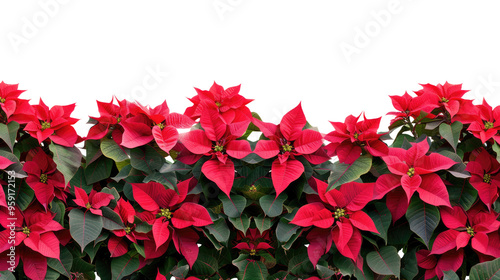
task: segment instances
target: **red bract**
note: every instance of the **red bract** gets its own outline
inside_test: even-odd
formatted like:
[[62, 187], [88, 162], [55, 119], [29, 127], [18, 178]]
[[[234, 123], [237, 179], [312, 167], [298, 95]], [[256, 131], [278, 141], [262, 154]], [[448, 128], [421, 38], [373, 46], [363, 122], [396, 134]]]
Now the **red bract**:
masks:
[[322, 255], [330, 250], [332, 239], [340, 253], [356, 262], [360, 251], [362, 240], [361, 234], [359, 230], [364, 230], [379, 233], [373, 221], [365, 212], [361, 211], [372, 199], [374, 183], [359, 183], [355, 182], [344, 184], [338, 189], [334, 189], [327, 192], [328, 184], [313, 177], [309, 183], [317, 188], [317, 191], [322, 202], [313, 202], [301, 207], [297, 212], [294, 218], [290, 223], [303, 227], [313, 226], [317, 227], [308, 234], [307, 238], [310, 242], [308, 249], [308, 254], [311, 261], [315, 267]]
[[91, 140], [100, 139], [106, 136], [109, 130], [112, 129], [119, 128], [118, 124], [129, 116], [129, 102], [126, 100], [121, 100], [116, 99], [119, 105], [113, 104], [113, 99], [108, 103], [97, 101], [98, 109], [101, 117], [91, 117], [91, 122], [98, 122], [93, 126], [91, 127], [86, 138], [86, 139]]
[[363, 149], [372, 155], [377, 156], [384, 156], [388, 154], [388, 146], [379, 139], [383, 134], [378, 134], [377, 130], [379, 126], [381, 118], [375, 119], [367, 119], [363, 116], [364, 120], [358, 121], [361, 115], [357, 117], [351, 115], [346, 118], [344, 123], [338, 122], [331, 122], [335, 130], [325, 136], [325, 140], [332, 142], [325, 147], [331, 156], [338, 156], [339, 161], [342, 163], [351, 164], [360, 157]]
[[112, 231], [115, 236], [111, 236], [108, 242], [108, 249], [112, 257], [118, 257], [123, 255], [128, 252], [128, 245], [126, 241], [123, 237], [134, 243], [137, 243], [137, 240], [148, 240], [147, 235], [141, 232], [137, 232], [136, 229], [135, 219], [136, 213], [134, 208], [129, 202], [122, 199], [117, 200], [117, 205], [114, 210], [120, 217], [124, 225], [124, 228], [115, 230]]
[[289, 184], [300, 177], [304, 171], [304, 165], [295, 157], [302, 156], [313, 164], [319, 164], [329, 159], [321, 148], [323, 139], [320, 133], [311, 129], [307, 129], [303, 130], [307, 122], [301, 106], [300, 104], [284, 115], [279, 125], [263, 122], [257, 119], [252, 120], [254, 123], [269, 140], [259, 140], [254, 151], [258, 155], [264, 159], [268, 159], [277, 156], [272, 165], [271, 176], [277, 196], [288, 187]]
[[246, 235], [239, 231], [238, 234], [237, 241], [243, 241], [239, 243], [234, 247], [240, 250], [243, 250], [251, 256], [256, 255], [259, 251], [264, 250], [272, 249], [273, 248], [269, 243], [270, 241], [269, 232], [265, 230], [262, 234], [255, 228], [251, 228], [247, 231]]
[[443, 272], [451, 270], [452, 271], [457, 271], [462, 264], [463, 260], [464, 252], [462, 249], [455, 251], [451, 251], [447, 252], [440, 256], [432, 255], [430, 251], [423, 249], [424, 250], [419, 250], [416, 254], [418, 266], [426, 270], [425, 273], [425, 280], [430, 279], [436, 276], [440, 279], [443, 277]]
[[500, 163], [483, 148], [482, 148], [473, 152], [470, 157], [466, 169], [471, 174], [471, 178], [469, 180], [471, 184], [478, 192], [478, 194], [482, 202], [490, 209], [492, 205], [499, 197], [498, 190], [500, 187]]
[[0, 156], [0, 169], [5, 169], [9, 166], [14, 163], [10, 160], [2, 156]]
[[58, 171], [55, 163], [52, 158], [47, 155], [39, 146], [29, 152], [26, 158], [26, 162], [23, 167], [23, 169], [28, 175], [26, 182], [34, 191], [37, 199], [46, 210], [53, 197], [57, 197], [63, 201], [66, 199], [66, 187], [64, 177], [61, 172]]
[[93, 214], [97, 215], [102, 216], [102, 212], [99, 208], [104, 207], [102, 206], [107, 206], [113, 198], [115, 197], [111, 194], [100, 192], [99, 193], [94, 190], [92, 190], [89, 196], [84, 190], [80, 188], [75, 186], [75, 195], [76, 199], [72, 199], [77, 205], [83, 207], [87, 210], [90, 210]]
[[[15, 220], [10, 219], [10, 214], [5, 207], [0, 212], [0, 224], [6, 229], [0, 232], [0, 253], [4, 252], [13, 245], [17, 247], [16, 252], [16, 266], [19, 256], [22, 260], [25, 274], [32, 279], [45, 279], [45, 275], [47, 270], [47, 258], [51, 258], [60, 259], [60, 242], [54, 233], [64, 229], [60, 224], [53, 220], [55, 215], [50, 212], [46, 212], [36, 204], [33, 204], [22, 213], [16, 206], [15, 211]], [[8, 243], [11, 231], [15, 232], [15, 244]], [[2, 262], [0, 268], [2, 271], [7, 269], [6, 263]]]
[[226, 90], [221, 86], [214, 82], [209, 91], [206, 91], [195, 88], [198, 94], [189, 100], [193, 102], [193, 106], [187, 108], [184, 114], [190, 117], [194, 120], [197, 120], [203, 113], [204, 107], [215, 108], [221, 116], [226, 124], [241, 122], [245, 121], [250, 122], [252, 117], [250, 110], [245, 106], [253, 100], [244, 98], [243, 96], [239, 95], [240, 85], [228, 88]]
[[41, 99], [40, 100], [39, 105], [32, 105], [36, 113], [28, 118], [30, 119], [23, 120], [28, 123], [24, 129], [33, 137], [37, 139], [41, 143], [48, 138], [57, 144], [68, 147], [72, 147], [78, 142], [79, 138], [74, 128], [71, 126], [79, 120], [69, 117], [75, 108], [75, 104], [64, 106], [55, 105], [50, 109], [45, 105]]
[[18, 102], [20, 101], [19, 96], [25, 90], [18, 90], [18, 84], [6, 84], [2, 81], [0, 84], [0, 105], [1, 111], [2, 109], [5, 114], [7, 119], [9, 119], [11, 115], [15, 112]]
[[468, 245], [470, 240], [472, 248], [478, 252], [483, 254], [492, 256], [496, 258], [500, 257], [500, 249], [496, 246], [489, 247], [489, 238], [499, 240], [499, 235], [500, 221], [497, 221], [498, 214], [494, 212], [488, 212], [481, 204], [477, 204], [465, 213], [461, 207], [455, 206], [452, 208], [440, 208], [442, 221], [449, 229], [439, 234], [434, 241], [431, 254], [442, 254], [454, 249], [460, 249]]
[[475, 106], [479, 109], [479, 114], [476, 118], [470, 125], [468, 129], [474, 136], [480, 139], [484, 143], [490, 139], [493, 138], [496, 142], [500, 142], [500, 135], [497, 134], [500, 128], [500, 106], [497, 106], [494, 110], [483, 98], [483, 104]]
[[172, 237], [178, 252], [182, 254], [186, 259], [191, 267], [196, 260], [198, 253], [198, 247], [196, 243], [199, 238], [196, 232], [189, 228], [190, 226], [200, 227], [213, 224], [208, 211], [200, 205], [189, 202], [184, 202], [189, 188], [192, 183], [196, 184], [196, 180], [192, 178], [188, 180], [177, 183], [179, 193], [171, 189], [167, 189], [161, 184], [154, 182], [132, 184], [134, 197], [138, 204], [149, 213], [150, 219], [146, 221], [153, 226], [153, 234], [156, 250], [161, 246], [169, 241], [169, 238]]
[[454, 85], [447, 82], [443, 85], [439, 84], [435, 86], [430, 84], [420, 84], [424, 88], [415, 92], [418, 96], [422, 96], [428, 94], [438, 98], [434, 99], [436, 106], [444, 109], [450, 116], [452, 118], [459, 113], [461, 105], [467, 101], [461, 97], [468, 91], [461, 89], [462, 85], [458, 84]]
[[[229, 125], [225, 124], [222, 118], [214, 108], [206, 107], [205, 108], [200, 118], [201, 127], [205, 130], [194, 130], [182, 136], [181, 141], [187, 150], [198, 156], [194, 157], [195, 162], [204, 155], [212, 158], [204, 163], [201, 170], [208, 179], [216, 183], [219, 188], [229, 197], [231, 189], [233, 185], [235, 172], [234, 163], [229, 157], [240, 159], [245, 157], [252, 152], [249, 142], [245, 140], [235, 140], [244, 134], [249, 122], [234, 123]], [[192, 161], [186, 161], [181, 157], [178, 159], [187, 164], [192, 164]]]
[[425, 202], [432, 205], [438, 206], [442, 205], [451, 207], [449, 199], [449, 195], [445, 185], [440, 177], [434, 173], [440, 170], [445, 170], [456, 164], [452, 159], [436, 153], [426, 154], [429, 150], [429, 143], [425, 140], [418, 143], [413, 143], [411, 148], [407, 150], [400, 148], [390, 148], [388, 156], [382, 157], [392, 174], [386, 174], [382, 175], [377, 179], [374, 194], [374, 199], [379, 199], [390, 192], [401, 186], [406, 194], [406, 200], [401, 198], [402, 193], [399, 192], [394, 195], [389, 194], [386, 199], [387, 205], [393, 216], [394, 221], [400, 218], [406, 211], [410, 200], [415, 191], [419, 193], [421, 199]]
[[424, 112], [428, 118], [434, 118], [434, 114], [433, 116], [430, 112], [438, 106], [434, 103], [435, 98], [427, 94], [420, 96], [415, 97], [411, 97], [407, 92], [402, 96], [390, 96], [392, 103], [394, 107], [398, 112], [390, 112], [387, 114], [396, 116], [392, 121], [391, 119], [391, 124], [399, 120], [406, 120], [410, 117], [415, 118], [419, 117]]

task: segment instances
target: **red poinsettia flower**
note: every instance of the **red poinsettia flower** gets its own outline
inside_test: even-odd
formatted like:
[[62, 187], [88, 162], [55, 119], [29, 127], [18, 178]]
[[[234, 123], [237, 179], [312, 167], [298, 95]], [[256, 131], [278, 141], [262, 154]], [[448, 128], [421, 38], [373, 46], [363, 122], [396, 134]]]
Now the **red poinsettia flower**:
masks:
[[365, 115], [363, 121], [358, 121], [361, 115], [357, 117], [351, 115], [346, 118], [344, 123], [338, 122], [331, 122], [335, 130], [325, 136], [325, 140], [332, 142], [325, 147], [330, 156], [338, 156], [340, 162], [342, 163], [351, 164], [360, 157], [363, 149], [372, 155], [377, 156], [384, 156], [388, 154], [388, 147], [380, 138], [383, 134], [378, 134], [377, 130], [379, 126], [381, 118], [375, 119], [366, 119]]
[[6, 158], [2, 156], [0, 156], [0, 169], [4, 170], [5, 169], [9, 166], [14, 163], [15, 162], [13, 162]]
[[254, 151], [256, 154], [265, 159], [277, 157], [272, 164], [271, 176], [277, 196], [288, 187], [289, 184], [299, 178], [304, 171], [304, 165], [295, 157], [302, 156], [313, 164], [319, 164], [324, 162], [329, 159], [321, 147], [323, 143], [323, 138], [320, 133], [311, 129], [307, 129], [303, 130], [307, 122], [300, 104], [284, 115], [279, 125], [263, 122], [257, 119], [252, 120], [254, 123], [269, 140], [259, 140]]
[[76, 199], [72, 199], [78, 206], [86, 208], [86, 210], [90, 210], [90, 212], [96, 215], [102, 216], [102, 211], [99, 209], [104, 206], [107, 206], [113, 198], [115, 197], [111, 194], [100, 192], [96, 192], [93, 188], [89, 196], [82, 188], [80, 188], [75, 186], [75, 195]]
[[37, 199], [46, 210], [53, 197], [57, 197], [63, 201], [65, 201], [67, 196], [66, 191], [67, 193], [64, 177], [61, 172], [58, 171], [55, 163], [52, 158], [45, 153], [42, 148], [38, 147], [29, 151], [26, 157], [26, 161], [23, 167], [23, 169], [28, 175], [25, 182], [33, 189]]
[[482, 147], [478, 150], [476, 150], [471, 153], [466, 169], [471, 175], [469, 180], [471, 184], [478, 192], [479, 197], [484, 204], [490, 209], [493, 204], [499, 197], [500, 179], [500, 163]]
[[236, 241], [240, 241], [234, 248], [242, 250], [252, 256], [256, 255], [260, 251], [274, 248], [269, 244], [270, 241], [269, 232], [265, 230], [262, 234], [255, 228], [248, 228], [246, 235], [239, 231]]
[[209, 91], [206, 91], [195, 88], [198, 94], [192, 98], [188, 99], [193, 103], [193, 106], [187, 108], [184, 114], [190, 117], [194, 120], [197, 120], [203, 113], [204, 107], [210, 107], [216, 109], [226, 124], [241, 122], [249, 122], [253, 118], [250, 110], [245, 106], [253, 100], [251, 99], [245, 99], [243, 96], [239, 95], [240, 85], [228, 88], [226, 90], [221, 86], [214, 82]]
[[156, 249], [168, 242], [171, 237], [177, 250], [185, 257], [191, 268], [197, 258], [199, 249], [196, 243], [199, 239], [198, 235], [190, 226], [200, 227], [212, 224], [211, 218], [207, 210], [199, 204], [184, 201], [191, 185], [196, 184], [196, 180], [192, 178], [185, 181], [179, 182], [177, 186], [179, 193], [171, 189], [167, 189], [161, 184], [155, 182], [143, 183], [136, 183], [132, 184], [133, 188], [134, 197], [139, 205], [148, 212], [150, 218], [145, 220], [149, 223], [153, 225], [152, 231]]
[[24, 129], [26, 131], [33, 137], [37, 139], [41, 143], [48, 138], [57, 144], [68, 147], [72, 147], [80, 140], [75, 130], [72, 126], [79, 120], [77, 119], [69, 117], [75, 108], [75, 104], [64, 106], [55, 105], [51, 109], [42, 102], [41, 98], [38, 105], [32, 105], [35, 111], [35, 115], [31, 116]]
[[[14, 211], [16, 219], [12, 219], [9, 212], [6, 207], [0, 210], [0, 223], [5, 230], [0, 232], [0, 267], [0, 271], [6, 270], [10, 267], [5, 260], [6, 254], [11, 246], [16, 246], [16, 267], [20, 257], [23, 263], [24, 273], [31, 279], [44, 279], [47, 271], [47, 258], [51, 258], [60, 259], [60, 241], [54, 232], [65, 229], [59, 223], [53, 220], [55, 215], [49, 211], [45, 212], [38, 204], [33, 204], [22, 213], [17, 206]], [[9, 238], [11, 231], [15, 232], [14, 244], [9, 243]]]
[[456, 251], [450, 251], [445, 253], [440, 256], [432, 255], [430, 251], [423, 249], [416, 252], [417, 262], [418, 266], [426, 270], [425, 273], [425, 280], [431, 279], [436, 276], [440, 279], [444, 278], [443, 277], [443, 272], [451, 270], [452, 271], [457, 271], [461, 267], [463, 260], [464, 252], [462, 248]]
[[25, 91], [23, 90], [18, 90], [18, 84], [6, 84], [2, 81], [1, 83], [0, 81], [0, 106], [1, 110], [5, 113], [7, 119], [9, 119], [11, 115], [15, 112], [17, 105], [19, 101], [19, 95]]
[[118, 257], [123, 255], [128, 252], [128, 245], [126, 239], [132, 242], [138, 244], [137, 240], [148, 240], [149, 238], [145, 233], [136, 231], [136, 222], [135, 218], [136, 216], [136, 212], [132, 205], [127, 201], [121, 198], [117, 201], [117, 205], [113, 210], [119, 215], [124, 226], [122, 229], [113, 230], [112, 232], [115, 236], [111, 236], [108, 242], [108, 249], [112, 257]]
[[432, 118], [436, 117], [430, 112], [438, 106], [435, 101], [436, 98], [431, 95], [427, 94], [415, 97], [410, 96], [407, 92], [402, 96], [390, 96], [393, 105], [397, 112], [390, 112], [387, 114], [396, 116], [392, 121], [391, 119], [391, 124], [399, 120], [405, 120], [410, 117], [415, 118], [419, 117], [423, 113], [425, 113], [427, 118]]
[[306, 237], [310, 243], [308, 247], [308, 254], [311, 261], [315, 267], [322, 255], [329, 251], [333, 240], [337, 248], [340, 253], [356, 262], [360, 251], [362, 240], [360, 230], [363, 230], [378, 233], [373, 221], [365, 212], [361, 211], [372, 199], [374, 183], [361, 183], [353, 182], [342, 185], [339, 189], [334, 189], [327, 192], [328, 184], [313, 177], [309, 182], [312, 187], [317, 189], [321, 202], [313, 202], [301, 207], [297, 212], [294, 219], [289, 223], [304, 227], [316, 226]]
[[415, 92], [418, 96], [422, 96], [426, 94], [438, 97], [435, 100], [437, 106], [443, 108], [450, 116], [452, 118], [459, 113], [461, 105], [466, 101], [462, 98], [465, 93], [469, 91], [465, 90], [462, 90], [462, 85], [458, 84], [454, 85], [447, 82], [446, 81], [444, 85], [438, 84], [439, 85], [423, 84], [420, 85], [424, 88]]
[[[423, 141], [416, 143], [412, 143], [412, 147], [407, 150], [400, 148], [390, 148], [388, 156], [382, 157], [391, 173], [382, 175], [377, 180], [374, 195], [374, 199], [379, 199], [388, 194], [386, 200], [387, 206], [391, 212], [394, 222], [405, 214], [410, 200], [414, 192], [418, 192], [422, 200], [429, 204], [437, 206], [450, 206], [449, 195], [445, 185], [440, 177], [435, 172], [441, 170], [445, 170], [456, 164], [452, 159], [436, 153], [426, 155], [429, 150], [429, 145], [427, 141]], [[395, 189], [401, 185], [404, 193]]]
[[179, 160], [187, 164], [191, 164], [195, 162], [204, 155], [212, 158], [204, 163], [201, 170], [208, 179], [216, 183], [219, 188], [229, 197], [231, 189], [233, 185], [235, 171], [234, 164], [230, 157], [238, 159], [242, 159], [252, 152], [249, 142], [245, 140], [235, 140], [244, 134], [249, 122], [244, 122], [229, 124], [224, 123], [223, 119], [214, 108], [205, 107], [204, 111], [200, 118], [200, 124], [204, 130], [193, 130], [181, 137], [181, 141], [187, 150], [198, 156], [192, 157], [188, 162], [180, 155]]
[[476, 120], [471, 123], [468, 129], [474, 136], [480, 139], [484, 143], [490, 139], [493, 138], [496, 142], [500, 142], [500, 135], [498, 134], [500, 127], [500, 106], [495, 107], [494, 109], [483, 99], [482, 105], [475, 106], [479, 109], [479, 114], [476, 119]]
[[455, 206], [452, 208], [441, 208], [440, 210], [442, 221], [449, 229], [439, 234], [434, 241], [431, 254], [442, 254], [451, 250], [454, 251], [462, 248], [468, 245], [470, 240], [472, 248], [478, 252], [483, 254], [492, 256], [496, 258], [500, 257], [500, 248], [497, 246], [490, 246], [490, 239], [497, 240], [500, 238], [498, 230], [500, 227], [500, 221], [496, 221], [499, 215], [495, 212], [488, 212], [482, 205], [478, 203], [466, 212], [459, 206]]
[[[88, 140], [101, 139], [107, 135], [110, 129], [119, 128], [118, 124], [129, 116], [129, 102], [126, 100], [119, 100], [114, 97], [111, 102], [107, 103], [97, 101], [98, 109], [101, 117], [90, 117], [91, 119], [90, 123], [95, 123], [90, 129], [86, 138]], [[113, 99], [117, 100], [118, 105], [114, 104]], [[124, 132], [121, 130], [120, 134]]]

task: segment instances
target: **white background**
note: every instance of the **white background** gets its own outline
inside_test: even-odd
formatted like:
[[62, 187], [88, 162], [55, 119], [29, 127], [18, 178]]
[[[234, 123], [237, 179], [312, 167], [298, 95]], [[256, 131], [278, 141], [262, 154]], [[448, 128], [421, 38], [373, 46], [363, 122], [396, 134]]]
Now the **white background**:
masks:
[[393, 109], [388, 95], [398, 95], [420, 89], [419, 83], [463, 83], [469, 98], [486, 98], [493, 105], [500, 105], [500, 31], [499, 1], [416, 1], [404, 0], [364, 1], [256, 1], [234, 0], [166, 1], [83, 1], [67, 0], [0, 1], [0, 79], [8, 83], [20, 83], [20, 88], [28, 91], [22, 95], [36, 104], [41, 96], [48, 105], [77, 103], [73, 116], [82, 119], [77, 125], [78, 133], [86, 136], [88, 115], [98, 115], [95, 100], [108, 101], [114, 95], [154, 106], [166, 99], [172, 111], [181, 112], [191, 103], [185, 98], [195, 95], [194, 87], [207, 90], [214, 81], [226, 87], [242, 84], [241, 95], [256, 100], [248, 106], [268, 121], [279, 122], [282, 115], [301, 101], [308, 120], [325, 134], [332, 130], [328, 121], [343, 121], [347, 115], [365, 112], [369, 118], [378, 117]]
[[279, 122], [281, 116], [301, 101], [308, 120], [325, 134], [332, 129], [328, 121], [343, 121], [347, 115], [365, 112], [369, 118], [379, 117], [393, 109], [388, 95], [400, 95], [420, 88], [418, 83], [463, 83], [465, 88], [471, 90], [465, 97], [481, 100], [484, 96], [494, 106], [500, 104], [500, 6], [498, 1], [412, 1], [408, 0], [358, 1], [299, 1], [285, 0], [263, 1], [227, 0], [169, 1], [78, 1], [74, 0], [2, 1], [0, 5], [0, 79], [8, 83], [19, 83], [21, 89], [29, 90], [21, 96], [36, 104], [41, 96], [49, 106], [77, 103], [73, 116], [82, 119], [76, 126], [80, 136], [86, 136], [88, 115], [98, 115], [95, 100], [108, 101], [114, 95], [154, 106], [166, 99], [172, 111], [181, 112], [191, 103], [185, 98], [195, 95], [194, 87], [208, 90], [214, 80], [225, 87], [242, 84], [241, 95], [256, 100], [248, 106], [266, 121]]

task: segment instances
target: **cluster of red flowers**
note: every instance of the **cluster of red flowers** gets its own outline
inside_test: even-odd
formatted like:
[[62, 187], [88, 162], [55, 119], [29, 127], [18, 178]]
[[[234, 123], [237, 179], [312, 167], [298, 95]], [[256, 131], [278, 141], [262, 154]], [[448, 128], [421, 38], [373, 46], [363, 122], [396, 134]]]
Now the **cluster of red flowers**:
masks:
[[[100, 116], [90, 118], [91, 127], [86, 137], [78, 136], [73, 126], [78, 120], [71, 117], [75, 104], [50, 108], [40, 99], [38, 106], [18, 97], [23, 92], [16, 86], [1, 82], [0, 87], [0, 123], [5, 126], [16, 123], [22, 128], [11, 139], [1, 138], [19, 160], [0, 153], [0, 169], [6, 170], [17, 164], [16, 176], [33, 191], [33, 200], [24, 207], [11, 207], [4, 192], [0, 192], [0, 223], [4, 229], [0, 233], [0, 271], [8, 269], [9, 236], [14, 232], [16, 251], [15, 266], [22, 260], [25, 275], [33, 279], [43, 279], [47, 272], [47, 257], [61, 261], [60, 244], [65, 245], [75, 240], [83, 250], [92, 240], [81, 236], [72, 228], [64, 227], [64, 213], [55, 213], [53, 204], [57, 201], [68, 207], [70, 225], [78, 212], [105, 221], [107, 248], [111, 258], [124, 257], [133, 247], [140, 251], [138, 270], [165, 255], [172, 241], [177, 252], [183, 256], [192, 269], [200, 250], [198, 244], [204, 228], [214, 223], [217, 212], [200, 205], [199, 200], [208, 182], [216, 186], [238, 210], [237, 203], [233, 201], [238, 170], [247, 157], [257, 158], [257, 163], [269, 160], [270, 170], [258, 176], [272, 180], [274, 202], [295, 182], [301, 180], [312, 189], [304, 198], [308, 201], [291, 204], [289, 223], [305, 229], [309, 259], [314, 268], [333, 246], [363, 272], [364, 266], [362, 247], [365, 233], [380, 234], [380, 226], [366, 212], [367, 204], [381, 199], [390, 213], [393, 225], [407, 215], [412, 202], [417, 196], [424, 205], [438, 206], [441, 221], [447, 229], [437, 234], [429, 247], [416, 251], [418, 266], [425, 269], [425, 279], [441, 278], [446, 270], [457, 271], [463, 264], [466, 249], [475, 251], [480, 262], [500, 258], [500, 224], [495, 206], [500, 196], [500, 164], [494, 154], [500, 152], [500, 107], [493, 108], [484, 100], [480, 106], [463, 97], [466, 92], [460, 85], [424, 85], [415, 95], [390, 96], [396, 112], [389, 112], [392, 116], [390, 132], [378, 133], [381, 118], [369, 119], [364, 116], [348, 116], [344, 122], [331, 122], [334, 130], [324, 136], [309, 126], [300, 104], [284, 115], [279, 125], [265, 122], [252, 113], [247, 106], [252, 100], [240, 96], [240, 86], [225, 89], [215, 83], [208, 91], [196, 89], [197, 95], [189, 100], [194, 104], [182, 114], [170, 112], [166, 102], [154, 108], [125, 100], [112, 99], [110, 103], [97, 102]], [[120, 192], [104, 192], [98, 179], [90, 188], [74, 184], [73, 178], [81, 167], [79, 161], [74, 169], [63, 165], [65, 159], [55, 158], [53, 146], [73, 148], [76, 143], [94, 140], [101, 144], [110, 140], [114, 152], [125, 155], [124, 160], [116, 161], [116, 182], [123, 178]], [[273, 230], [262, 230], [248, 226], [244, 231], [240, 230], [232, 247], [249, 256], [271, 253], [275, 247]], [[471, 207], [465, 208], [452, 199], [448, 187], [454, 183], [446, 179], [448, 175], [467, 179], [480, 197]], [[171, 178], [158, 171], [173, 164], [164, 160], [166, 155], [185, 165], [189, 172]], [[146, 154], [141, 158], [143, 165], [132, 162], [133, 152], [146, 146], [163, 156], [158, 167]], [[379, 162], [356, 176], [345, 179], [351, 168], [366, 157], [378, 158]], [[105, 160], [114, 159], [102, 146], [98, 152], [87, 149], [86, 168], [101, 157]], [[250, 123], [263, 133], [259, 141], [252, 143], [246, 139]], [[384, 142], [395, 128], [401, 128], [399, 145], [389, 146]], [[465, 142], [468, 135], [480, 141], [480, 145], [457, 151], [458, 142]], [[333, 157], [337, 158], [339, 171], [330, 166], [327, 176], [311, 167], [326, 166]], [[22, 143], [17, 134], [38, 140], [13, 150], [14, 143]], [[442, 126], [448, 128], [454, 139], [440, 130], [432, 135], [424, 135]], [[370, 180], [359, 179], [371, 169]], [[8, 222], [13, 212], [16, 219], [13, 227]], [[461, 124], [457, 133], [451, 130], [453, 124]], [[179, 134], [178, 129], [192, 128], [189, 132]], [[79, 176], [90, 177], [85, 169]], [[167, 279], [158, 271], [157, 279]], [[107, 169], [105, 162], [96, 168]], [[137, 180], [132, 170], [138, 170]]]

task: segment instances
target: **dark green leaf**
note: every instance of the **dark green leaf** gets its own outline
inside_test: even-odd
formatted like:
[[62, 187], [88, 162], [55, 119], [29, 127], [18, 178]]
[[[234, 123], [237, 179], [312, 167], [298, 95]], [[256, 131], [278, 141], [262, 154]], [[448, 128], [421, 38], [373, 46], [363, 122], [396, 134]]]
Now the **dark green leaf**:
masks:
[[234, 227], [240, 231], [245, 234], [248, 229], [250, 226], [251, 220], [248, 216], [248, 215], [243, 213], [240, 217], [233, 218], [229, 218], [229, 220], [233, 225]]
[[439, 127], [439, 132], [444, 139], [452, 146], [455, 151], [458, 144], [463, 126], [462, 122], [456, 121], [451, 124], [451, 125], [444, 123], [442, 123]]
[[400, 277], [401, 261], [396, 248], [391, 246], [382, 247], [379, 251], [373, 251], [367, 254], [366, 259], [368, 266], [376, 273], [383, 275], [393, 275], [399, 278]]
[[86, 167], [84, 172], [86, 181], [89, 184], [93, 184], [102, 180], [104, 180], [110, 177], [111, 172], [113, 164], [113, 161], [106, 157], [102, 156], [96, 160]]
[[357, 180], [362, 175], [367, 173], [370, 169], [372, 165], [372, 157], [369, 155], [359, 157], [355, 162], [349, 165], [338, 162], [334, 163], [333, 169], [328, 180], [329, 184], [329, 190], [337, 188], [343, 184]]
[[470, 273], [470, 280], [486, 280], [484, 279], [493, 280], [500, 280], [500, 258], [497, 258], [497, 259], [490, 261], [477, 264], [472, 267]]
[[18, 131], [20, 126], [19, 123], [15, 122], [16, 121], [12, 121], [8, 124], [0, 123], [0, 139], [1, 139], [5, 142], [12, 152], [13, 152], [13, 148], [16, 140], [17, 134]]
[[129, 159], [129, 157], [123, 147], [119, 146], [114, 140], [110, 139], [105, 139], [101, 141], [100, 146], [103, 155], [111, 159], [116, 162], [121, 162]]
[[82, 253], [87, 244], [97, 239], [103, 227], [103, 222], [101, 217], [93, 214], [89, 211], [85, 213], [78, 209], [75, 208], [70, 211], [69, 216], [70, 233], [74, 240], [81, 246]]
[[66, 147], [53, 143], [49, 145], [50, 152], [51, 150], [53, 154], [53, 159], [57, 166], [57, 168], [63, 175], [65, 179], [65, 183], [69, 182], [76, 173], [81, 165], [82, 154], [78, 148], [74, 147]]
[[123, 256], [115, 258], [112, 259], [111, 264], [112, 280], [119, 280], [131, 274], [136, 270], [138, 269], [140, 264], [139, 259], [135, 257], [132, 257], [128, 254], [123, 255]]
[[224, 213], [229, 217], [232, 218], [240, 217], [242, 213], [246, 206], [247, 202], [246, 198], [242, 196], [238, 195], [231, 195], [231, 200], [228, 198], [226, 194], [222, 193], [217, 197], [221, 200], [223, 204]]
[[149, 174], [153, 173], [153, 171], [159, 170], [164, 164], [165, 160], [155, 149], [149, 146], [143, 146], [145, 147], [140, 147], [132, 149], [130, 157], [132, 167], [138, 170], [146, 172]]
[[205, 228], [209, 229], [208, 230], [217, 240], [218, 241], [222, 243], [226, 243], [228, 240], [230, 235], [230, 231], [228, 227], [224, 218], [220, 218], [218, 219], [213, 221], [213, 224], [206, 226]]
[[275, 195], [267, 195], [260, 198], [259, 201], [261, 207], [265, 214], [270, 217], [274, 217], [278, 216], [282, 213], [283, 209], [283, 205], [284, 201], [289, 197], [286, 193], [282, 193], [277, 197], [277, 199]]
[[392, 216], [385, 203], [379, 202], [375, 202], [372, 207], [367, 213], [371, 218], [375, 224], [379, 234], [374, 234], [379, 236], [385, 240], [387, 246], [387, 235], [389, 227], [392, 221]]
[[443, 280], [460, 280], [460, 279], [456, 273], [454, 271], [450, 270], [448, 271], [443, 271]]
[[429, 242], [431, 238], [434, 231], [439, 223], [440, 219], [440, 214], [438, 208], [435, 206], [427, 204], [420, 200], [417, 196], [413, 196], [407, 211], [406, 217], [410, 225], [410, 229], [416, 234], [424, 241], [426, 246], [429, 248]]
[[73, 263], [73, 259], [72, 255], [69, 251], [69, 250], [62, 246], [61, 245], [60, 252], [60, 260], [59, 260], [52, 258], [47, 258], [47, 263], [48, 267], [49, 267], [61, 274], [66, 276], [71, 279], [71, 268]]

